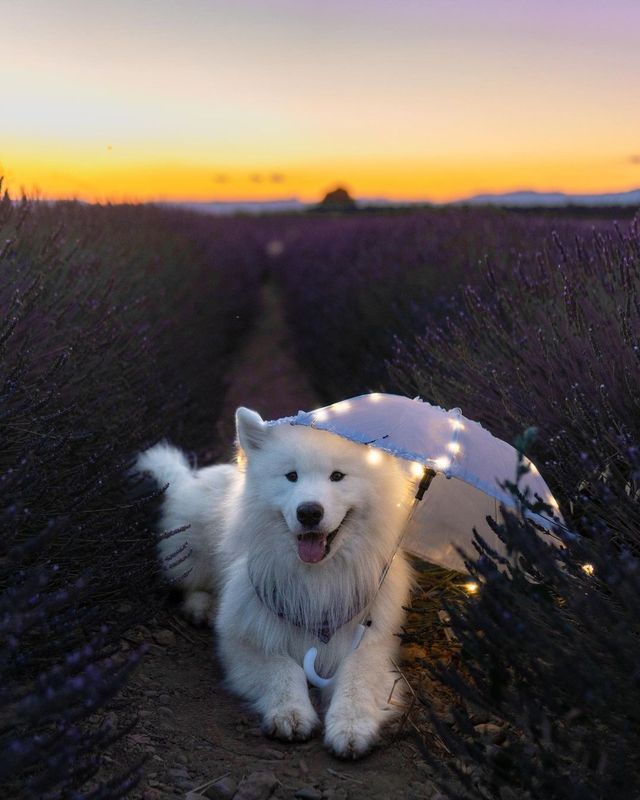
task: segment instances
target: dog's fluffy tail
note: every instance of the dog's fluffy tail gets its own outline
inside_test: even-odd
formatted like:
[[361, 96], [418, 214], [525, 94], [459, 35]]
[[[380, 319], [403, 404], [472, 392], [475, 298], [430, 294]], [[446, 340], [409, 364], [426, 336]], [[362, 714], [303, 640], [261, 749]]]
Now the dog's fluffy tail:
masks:
[[161, 487], [168, 485], [172, 486], [194, 473], [183, 452], [166, 442], [160, 442], [138, 456], [135, 467], [138, 471], [150, 473]]

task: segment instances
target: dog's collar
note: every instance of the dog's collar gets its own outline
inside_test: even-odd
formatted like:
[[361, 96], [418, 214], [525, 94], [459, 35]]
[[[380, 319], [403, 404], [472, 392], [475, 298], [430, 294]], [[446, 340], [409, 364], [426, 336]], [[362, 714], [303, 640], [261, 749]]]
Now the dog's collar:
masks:
[[249, 579], [258, 598], [267, 609], [281, 619], [314, 635], [324, 644], [328, 643], [338, 630], [351, 621], [365, 610], [369, 601], [363, 601], [358, 594], [356, 605], [350, 607], [344, 617], [331, 621], [326, 613], [315, 624], [298, 616], [286, 613], [278, 602], [277, 587], [274, 586], [270, 597], [265, 596], [261, 589], [255, 584], [249, 570]]

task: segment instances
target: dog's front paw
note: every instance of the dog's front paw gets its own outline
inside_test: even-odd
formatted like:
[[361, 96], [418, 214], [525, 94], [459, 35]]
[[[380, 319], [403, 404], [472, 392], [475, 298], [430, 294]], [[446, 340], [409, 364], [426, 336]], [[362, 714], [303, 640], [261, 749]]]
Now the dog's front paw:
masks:
[[264, 715], [262, 725], [265, 734], [287, 741], [305, 741], [311, 737], [319, 724], [319, 718], [310, 703], [308, 708], [294, 706], [279, 708]]
[[366, 754], [375, 744], [377, 740], [380, 724], [378, 720], [365, 714], [357, 715], [350, 713], [329, 713], [325, 722], [325, 736], [324, 740], [325, 746], [340, 758], [351, 759], [359, 758]]

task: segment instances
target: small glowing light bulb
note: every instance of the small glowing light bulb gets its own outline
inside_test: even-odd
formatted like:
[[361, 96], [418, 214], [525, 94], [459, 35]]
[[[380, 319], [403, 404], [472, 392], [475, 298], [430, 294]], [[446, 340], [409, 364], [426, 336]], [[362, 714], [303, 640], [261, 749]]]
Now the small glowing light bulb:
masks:
[[420, 478], [423, 476], [425, 469], [424, 465], [419, 462], [412, 462], [410, 466], [410, 470], [413, 477]]
[[376, 402], [380, 401], [381, 397], [381, 393], [375, 392], [368, 395], [371, 402]]
[[470, 581], [464, 584], [465, 590], [470, 594], [476, 594], [479, 590], [479, 584], [474, 581]]
[[582, 565], [582, 569], [587, 575], [591, 576], [594, 574], [595, 568], [594, 570], [594, 565], [590, 563], [586, 563]]
[[450, 442], [447, 446], [448, 450], [453, 453], [456, 454], [460, 452], [461, 447], [459, 443], [457, 442]]
[[324, 409], [315, 413], [314, 417], [314, 421], [318, 422], [322, 422], [327, 420], [328, 418], [328, 412]]
[[450, 419], [453, 430], [464, 430], [464, 426], [463, 423], [456, 419]]
[[348, 401], [343, 401], [336, 404], [332, 407], [335, 412], [339, 414], [343, 413], [347, 411], [351, 408], [351, 403]]
[[447, 456], [442, 456], [435, 459], [434, 463], [437, 469], [444, 471], [450, 467], [451, 463], [451, 459]]
[[368, 452], [366, 457], [368, 462], [373, 465], [379, 464], [382, 460], [382, 453], [378, 449], [374, 448], [369, 448]]

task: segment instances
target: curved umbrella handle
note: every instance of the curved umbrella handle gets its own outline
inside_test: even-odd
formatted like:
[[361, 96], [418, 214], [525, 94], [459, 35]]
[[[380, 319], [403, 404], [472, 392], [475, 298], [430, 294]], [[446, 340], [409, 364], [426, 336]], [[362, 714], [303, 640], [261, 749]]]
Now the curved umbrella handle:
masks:
[[332, 684], [335, 680], [335, 676], [330, 678], [324, 678], [317, 674], [315, 670], [315, 661], [317, 654], [317, 647], [311, 647], [306, 653], [304, 657], [303, 664], [304, 671], [308, 681], [314, 686], [318, 688], [324, 688]]
[[[324, 688], [332, 684], [336, 677], [324, 678], [316, 673], [315, 666], [315, 660], [318, 652], [316, 647], [311, 647], [306, 653], [303, 660], [303, 668], [308, 681], [312, 685], [318, 688]], [[355, 629], [351, 647], [353, 651], [358, 647], [366, 629], [365, 625], [359, 623]]]

